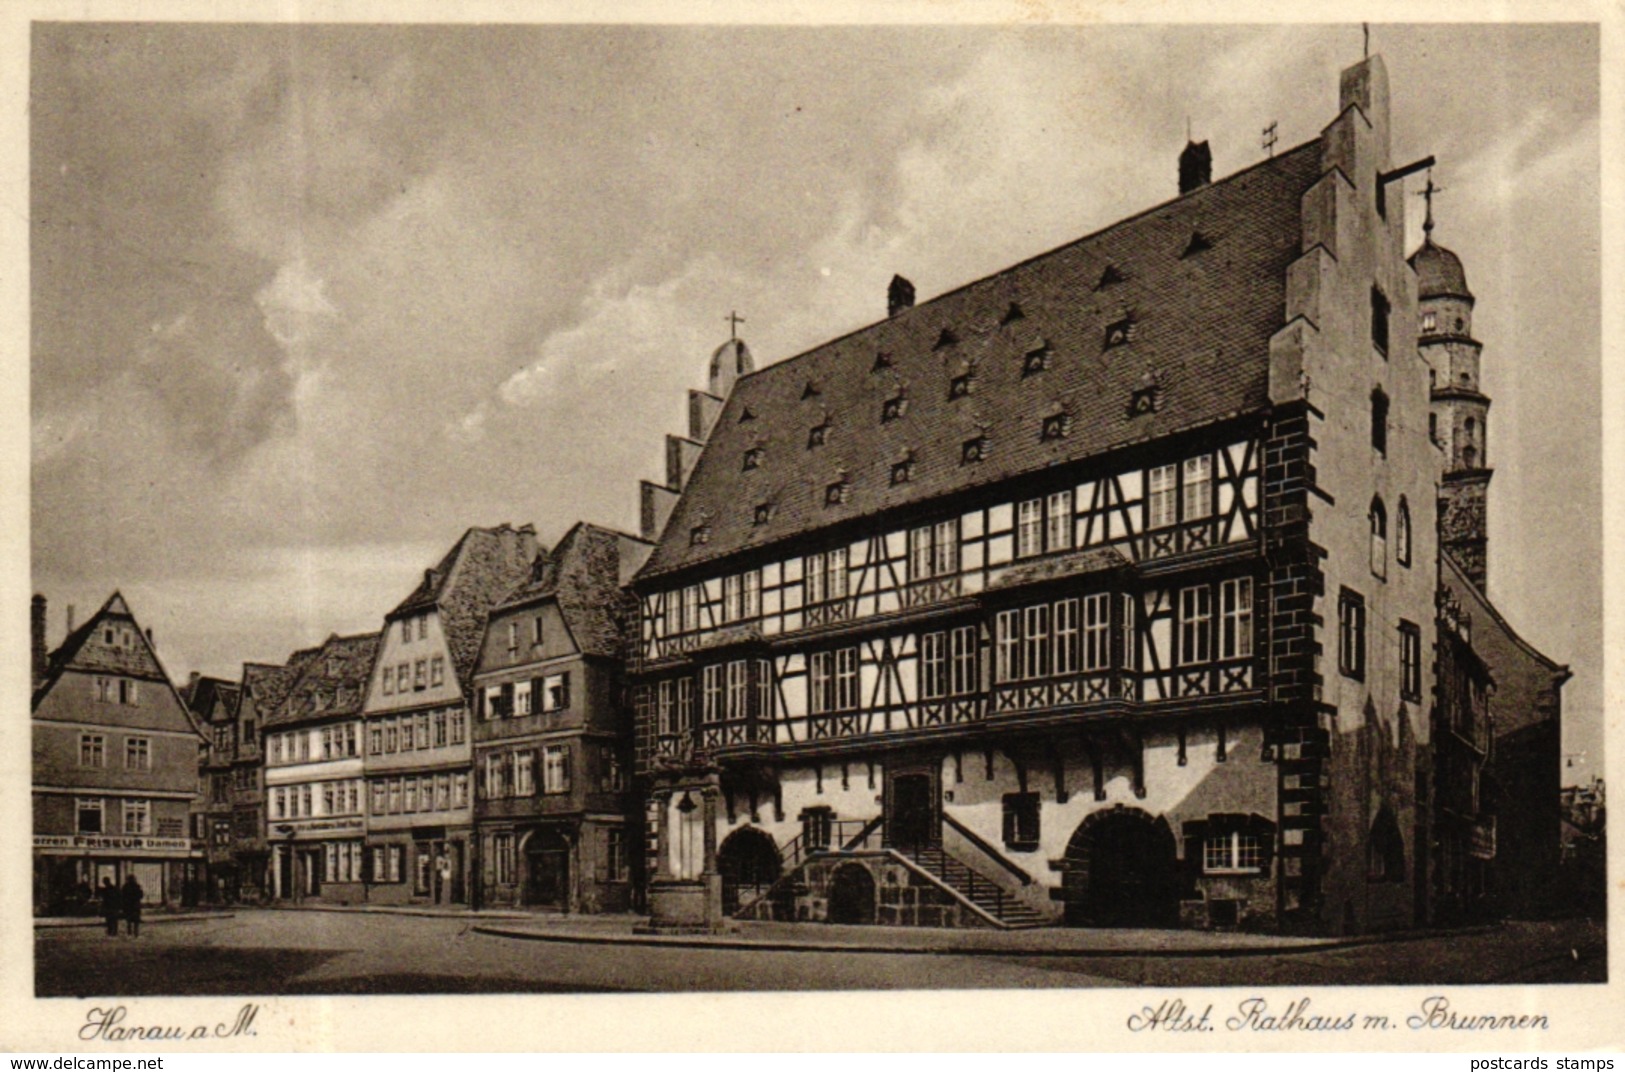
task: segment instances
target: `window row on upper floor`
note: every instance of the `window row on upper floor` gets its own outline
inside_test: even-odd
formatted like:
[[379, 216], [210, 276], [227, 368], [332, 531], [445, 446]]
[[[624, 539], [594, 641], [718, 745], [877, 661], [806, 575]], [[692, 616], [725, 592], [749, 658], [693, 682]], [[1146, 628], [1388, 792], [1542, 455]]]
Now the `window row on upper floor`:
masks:
[[[82, 768], [105, 768], [109, 766], [110, 748], [118, 747], [109, 743], [116, 739], [111, 735], [102, 733], [81, 732], [79, 738], [78, 765]], [[153, 742], [151, 736], [122, 736], [122, 765], [124, 770], [148, 771], [152, 769]]]
[[141, 683], [135, 679], [105, 675], [98, 675], [93, 678], [91, 683], [92, 695], [97, 703], [140, 706]]
[[571, 673], [567, 671], [537, 678], [484, 686], [476, 692], [477, 716], [483, 720], [524, 717], [534, 714], [562, 711], [571, 707]]
[[452, 706], [433, 711], [422, 711], [404, 715], [375, 717], [367, 719], [368, 754], [372, 756], [387, 755], [464, 745], [468, 738], [468, 713], [462, 706]]
[[743, 723], [776, 723], [755, 738], [790, 742], [818, 737], [825, 717], [865, 714], [872, 733], [931, 725], [933, 718], [966, 719], [1109, 700], [1181, 700], [1253, 688], [1258, 622], [1254, 613], [1254, 578], [1242, 575], [1137, 593], [1101, 591], [1054, 597], [994, 611], [989, 619], [923, 631], [899, 632], [805, 652], [723, 660], [637, 687], [632, 698], [642, 732], [659, 739], [700, 731], [710, 744], [746, 743], [734, 726]]
[[382, 666], [379, 671], [381, 693], [386, 696], [424, 690], [428, 688], [441, 686], [445, 680], [445, 660], [443, 655], [433, 655], [410, 662], [402, 661], [396, 664]]
[[758, 625], [766, 636], [904, 609], [980, 592], [1008, 569], [1023, 562], [1083, 549], [1113, 548], [1135, 561], [1253, 540], [1258, 535], [1259, 465], [1256, 443], [1242, 442], [1160, 465], [1134, 469], [946, 517], [646, 596], [642, 602], [642, 639], [645, 657], [657, 658], [703, 647], [707, 634], [739, 624]]
[[272, 787], [268, 790], [269, 814], [271, 819], [304, 818], [362, 814], [362, 780], [357, 778]]
[[317, 728], [305, 728], [266, 734], [267, 765], [280, 765], [339, 760], [360, 755], [360, 726], [358, 722], [348, 722]]

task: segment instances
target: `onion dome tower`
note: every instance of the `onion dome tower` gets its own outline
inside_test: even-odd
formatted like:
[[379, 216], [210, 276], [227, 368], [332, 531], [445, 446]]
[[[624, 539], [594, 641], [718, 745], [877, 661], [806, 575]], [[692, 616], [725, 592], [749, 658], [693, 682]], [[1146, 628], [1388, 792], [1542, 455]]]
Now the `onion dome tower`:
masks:
[[1475, 299], [1468, 286], [1461, 260], [1454, 252], [1433, 242], [1432, 194], [1436, 189], [1429, 180], [1423, 245], [1408, 260], [1417, 277], [1420, 320], [1418, 350], [1430, 366], [1431, 384], [1430, 436], [1443, 453], [1438, 516], [1440, 544], [1481, 592], [1487, 589], [1487, 491], [1493, 472], [1487, 460], [1487, 414], [1492, 400], [1480, 388], [1481, 343], [1472, 336], [1472, 317]]

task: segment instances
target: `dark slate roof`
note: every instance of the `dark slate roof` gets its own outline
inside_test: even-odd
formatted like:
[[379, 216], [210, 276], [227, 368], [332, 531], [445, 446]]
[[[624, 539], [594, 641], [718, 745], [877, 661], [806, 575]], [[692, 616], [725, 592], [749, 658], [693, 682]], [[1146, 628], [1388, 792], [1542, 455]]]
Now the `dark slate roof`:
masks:
[[289, 689], [302, 671], [306, 662], [318, 652], [319, 648], [302, 649], [291, 655], [286, 665], [255, 663], [244, 663], [241, 694], [246, 698], [252, 698], [262, 717], [275, 711], [284, 701]]
[[1435, 244], [1429, 237], [1409, 259], [1409, 263], [1417, 275], [1419, 298], [1452, 297], [1472, 299], [1461, 261], [1453, 251]]
[[229, 718], [235, 715], [239, 693], [239, 686], [236, 682], [205, 675], [178, 690], [190, 710], [201, 720], [207, 722], [220, 718]]
[[585, 654], [612, 657], [624, 655], [627, 634], [636, 615], [636, 600], [619, 585], [621, 543], [628, 538], [620, 533], [580, 521], [572, 527], [550, 553], [538, 555], [530, 576], [506, 597], [496, 611], [555, 600], [579, 649]]
[[271, 727], [359, 714], [365, 696], [381, 634], [375, 632], [344, 637], [332, 634], [319, 648], [305, 658], [301, 669], [278, 707], [264, 719], [264, 726]]
[[[913, 504], [1267, 406], [1269, 338], [1284, 324], [1286, 267], [1301, 253], [1300, 197], [1321, 174], [1320, 142], [1314, 141], [1127, 220], [741, 379], [732, 392], [640, 581], [884, 510]], [[1157, 411], [1131, 418], [1131, 397], [1155, 375]], [[1052, 441], [1040, 440], [1043, 417], [1063, 414], [1068, 434]], [[985, 435], [985, 460], [961, 465], [963, 443]], [[882, 423], [882, 404], [901, 393], [908, 400], [902, 417]], [[1107, 349], [1107, 327], [1131, 320], [1129, 341]], [[1023, 376], [1025, 354], [1046, 348], [1048, 368]], [[967, 396], [950, 400], [950, 380], [969, 370], [973, 375]], [[909, 482], [891, 484], [891, 466], [909, 456], [914, 461]], [[846, 479], [845, 501], [826, 506], [826, 488]], [[808, 449], [809, 428], [828, 422], [825, 445]], [[754, 524], [756, 505], [771, 504], [769, 520]], [[757, 468], [743, 469], [744, 454], [760, 449]]]
[[435, 566], [426, 572], [423, 580], [413, 592], [386, 617], [386, 622], [436, 609], [455, 673], [465, 693], [470, 692], [487, 616], [492, 608], [529, 575], [539, 554], [533, 526], [527, 524], [516, 529], [506, 523], [494, 528], [469, 528]]

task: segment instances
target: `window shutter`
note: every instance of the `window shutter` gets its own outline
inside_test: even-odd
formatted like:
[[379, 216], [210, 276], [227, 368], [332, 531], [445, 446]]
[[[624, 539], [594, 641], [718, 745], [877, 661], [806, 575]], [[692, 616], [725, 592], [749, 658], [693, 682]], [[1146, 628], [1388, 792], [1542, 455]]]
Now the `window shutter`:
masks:
[[485, 686], [480, 686], [475, 691], [475, 717], [483, 720], [486, 716], [486, 695]]
[[546, 696], [544, 678], [537, 677], [532, 679], [530, 683], [531, 697], [531, 714], [541, 714], [544, 709]]
[[501, 709], [499, 714], [504, 717], [510, 717], [514, 711], [514, 686], [512, 682], [501, 684], [501, 697], [500, 701]]

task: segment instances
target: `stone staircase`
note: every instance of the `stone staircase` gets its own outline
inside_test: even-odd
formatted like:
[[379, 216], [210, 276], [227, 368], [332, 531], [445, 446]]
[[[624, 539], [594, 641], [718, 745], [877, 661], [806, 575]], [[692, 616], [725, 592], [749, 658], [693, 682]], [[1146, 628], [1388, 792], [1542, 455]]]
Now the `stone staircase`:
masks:
[[1047, 925], [1048, 919], [1028, 904], [948, 853], [939, 845], [914, 848], [896, 848], [892, 849], [933, 878], [940, 884], [974, 906], [993, 923], [1005, 929], [1023, 929]]

